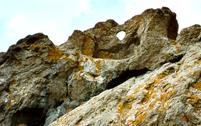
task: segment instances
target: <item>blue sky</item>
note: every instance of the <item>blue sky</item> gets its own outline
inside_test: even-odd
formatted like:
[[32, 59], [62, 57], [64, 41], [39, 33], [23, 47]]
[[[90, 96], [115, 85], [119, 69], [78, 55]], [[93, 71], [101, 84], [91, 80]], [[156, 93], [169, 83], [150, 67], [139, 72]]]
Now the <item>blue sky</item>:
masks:
[[187, 27], [194, 24], [201, 24], [201, 0], [0, 0], [0, 51], [6, 51], [10, 45], [15, 44], [19, 39], [24, 37], [29, 34], [33, 34], [38, 32], [42, 32], [48, 35], [51, 40], [57, 45], [65, 42], [75, 29], [84, 30], [94, 26], [96, 22], [100, 21], [104, 21], [111, 18], [121, 24], [133, 16], [141, 13], [148, 8], [160, 8], [163, 6], [167, 6], [173, 11], [177, 13], [177, 18], [179, 22], [180, 29]]

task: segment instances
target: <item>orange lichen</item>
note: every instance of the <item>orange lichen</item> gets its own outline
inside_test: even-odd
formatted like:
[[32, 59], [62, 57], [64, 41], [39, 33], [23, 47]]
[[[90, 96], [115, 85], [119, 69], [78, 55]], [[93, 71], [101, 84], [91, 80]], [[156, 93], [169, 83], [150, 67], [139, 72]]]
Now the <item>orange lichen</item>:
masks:
[[171, 99], [169, 98], [172, 97], [175, 93], [176, 95], [176, 91], [174, 90], [170, 90], [172, 91], [166, 92], [162, 94], [161, 95], [159, 100], [161, 101], [161, 106], [159, 110], [160, 111], [164, 111], [166, 109], [167, 105], [166, 104], [167, 100]]
[[149, 110], [153, 109], [156, 103], [154, 102], [150, 102], [148, 106]]
[[90, 37], [86, 36], [85, 38], [84, 36], [83, 42], [82, 53], [85, 55], [89, 56], [93, 56], [94, 47], [94, 43], [92, 39]]
[[51, 61], [56, 61], [62, 57], [63, 56], [63, 52], [57, 48], [56, 47], [54, 48], [50, 48], [48, 54], [48, 59]]
[[135, 125], [136, 126], [141, 125], [142, 122], [146, 120], [147, 114], [147, 112], [146, 111], [142, 109], [142, 110], [137, 112], [135, 120], [131, 121], [129, 121], [129, 125]]
[[132, 103], [127, 101], [123, 101], [119, 102], [119, 104], [117, 105], [117, 109], [120, 114], [123, 115], [127, 113], [131, 108], [132, 107]]
[[155, 96], [154, 90], [149, 90], [145, 95], [141, 102], [143, 103], [147, 103], [149, 100]]
[[[154, 78], [146, 82], [144, 82], [146, 83], [140, 86], [136, 87], [133, 93], [134, 94], [140, 91], [141, 90], [145, 90], [145, 94], [143, 95], [145, 95], [143, 99], [142, 98], [141, 103], [147, 103], [151, 100], [149, 99], [153, 99], [157, 96], [156, 95], [157, 90], [155, 90], [156, 84], [162, 83], [161, 82], [161, 80], [169, 74], [167, 71], [163, 71], [165, 72], [159, 74]], [[165, 95], [164, 93], [161, 98], [162, 100], [164, 96], [165, 98], [165, 96], [168, 97], [170, 92], [169, 92]], [[166, 97], [165, 99], [167, 99]], [[143, 86], [144, 85], [146, 86]]]
[[121, 101], [117, 106], [117, 110], [121, 115], [123, 113], [123, 109], [124, 103]]
[[132, 94], [127, 96], [126, 95], [126, 99], [129, 101], [131, 101], [135, 99], [134, 95]]
[[193, 124], [192, 124], [191, 120], [195, 118], [193, 115], [185, 113], [183, 113], [182, 115], [181, 113], [181, 117], [180, 115], [181, 120], [187, 122], [189, 126], [197, 126]]
[[194, 84], [193, 85], [192, 87], [197, 89], [200, 90], [201, 90], [201, 81], [199, 82], [198, 82]]
[[158, 84], [162, 81], [161, 80], [169, 74], [169, 71], [165, 71], [161, 73], [157, 75], [157, 76], [154, 80], [155, 83]]
[[98, 53], [98, 56], [99, 58], [110, 59], [112, 58], [112, 53], [101, 51]]
[[155, 83], [153, 82], [149, 82], [145, 84], [144, 89], [149, 90], [153, 90], [153, 89], [155, 85]]
[[172, 86], [172, 85], [168, 83], [164, 85], [161, 90], [163, 92], [167, 92], [171, 87], [173, 90], [175, 86]]
[[74, 61], [67, 56], [65, 54], [64, 57], [61, 58], [64, 59], [66, 61]]
[[[159, 112], [164, 112], [166, 109], [168, 105], [168, 102], [167, 102], [176, 92], [171, 84], [165, 84], [167, 83], [163, 82], [163, 79], [171, 73], [172, 73], [172, 69], [168, 69], [155, 76], [154, 78], [150, 79], [142, 84], [138, 84], [138, 86], [134, 89], [133, 93], [126, 97], [127, 98], [127, 102], [125, 105], [125, 102], [120, 102], [118, 108], [119, 113], [123, 113], [124, 114], [129, 112], [130, 110], [131, 112], [131, 108], [127, 107], [125, 107], [127, 103], [130, 107], [135, 99], [134, 95], [140, 91], [143, 91], [144, 96], [140, 103], [138, 104], [142, 104], [143, 108], [139, 108], [137, 111], [137, 113], [134, 120], [128, 120], [127, 124], [128, 123], [130, 125], [143, 125], [143, 124], [148, 116], [147, 114], [148, 111], [154, 109], [155, 104], [158, 103], [161, 105], [161, 106], [158, 111]], [[157, 98], [157, 94], [162, 94], [158, 97]], [[158, 86], [159, 83], [162, 86]], [[129, 108], [130, 109], [125, 109], [125, 108]]]
[[30, 47], [34, 50], [39, 50], [41, 47], [41, 45], [37, 44], [32, 44]]
[[96, 64], [96, 73], [99, 73], [101, 68], [101, 61], [99, 60], [95, 62]]
[[155, 83], [151, 82], [152, 83], [147, 83], [144, 88], [147, 92], [143, 95], [145, 95], [141, 102], [143, 103], [147, 102], [155, 95], [154, 90]]
[[161, 93], [160, 100], [160, 101], [164, 102], [168, 100], [172, 95], [176, 94], [176, 91], [175, 90], [171, 90], [171, 91], [163, 93], [162, 95]]
[[193, 105], [198, 103], [200, 99], [198, 96], [190, 94], [188, 94], [187, 101], [189, 103]]
[[159, 84], [161, 82], [161, 78], [157, 78], [153, 81], [157, 84]]

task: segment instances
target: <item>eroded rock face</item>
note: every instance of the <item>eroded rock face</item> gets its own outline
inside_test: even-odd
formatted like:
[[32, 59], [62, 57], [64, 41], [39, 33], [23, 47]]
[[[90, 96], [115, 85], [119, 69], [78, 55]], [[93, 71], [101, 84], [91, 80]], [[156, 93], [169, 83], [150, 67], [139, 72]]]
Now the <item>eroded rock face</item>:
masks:
[[[83, 32], [79, 31], [75, 31], [66, 43], [65, 43], [58, 47], [67, 54], [77, 55], [74, 53], [79, 53], [77, 58], [79, 65], [78, 69], [69, 76], [68, 92], [72, 100], [80, 101], [84, 101], [92, 96], [99, 93], [112, 85], [118, 85], [116, 84], [110, 84], [111, 81], [125, 73], [129, 73], [129, 71], [138, 72], [141, 70], [147, 72], [144, 70], [152, 70], [158, 67], [162, 64], [166, 62], [170, 61], [183, 54], [176, 48], [180, 45], [175, 42], [175, 40], [177, 35], [178, 25], [176, 18], [176, 14], [172, 12], [167, 8], [163, 8], [161, 9], [151, 9], [147, 10], [140, 15], [135, 16], [131, 19], [127, 21], [122, 25], [118, 25], [115, 21], [111, 20], [107, 20], [106, 22], [100, 22], [95, 25], [95, 27], [90, 29]], [[125, 31], [127, 36], [121, 41], [117, 38], [116, 34], [121, 31]], [[78, 86], [81, 90], [77, 90]]]
[[[68, 41], [61, 46], [64, 50], [68, 52], [67, 48], [71, 47], [73, 51], [74, 50], [81, 52], [82, 54], [96, 58], [113, 59], [124, 59], [134, 57], [132, 56], [140, 57], [149, 53], [154, 52], [152, 53], [158, 52], [161, 56], [160, 51], [166, 44], [170, 44], [168, 40], [175, 40], [177, 35], [178, 28], [178, 24], [176, 18], [176, 14], [172, 12], [167, 8], [163, 7], [165, 8], [159, 9], [149, 9], [145, 11], [140, 15], [135, 16], [121, 25], [118, 25], [115, 21], [110, 19], [105, 22], [100, 22], [95, 25], [95, 27], [90, 29], [83, 32], [77, 30], [71, 35]], [[126, 34], [125, 38], [120, 41], [116, 35], [123, 30]], [[159, 48], [157, 50], [154, 45], [157, 44]], [[150, 56], [155, 57], [150, 54]], [[152, 66], [147, 66], [150, 67]]]
[[146, 74], [142, 76], [136, 78], [132, 78], [127, 81], [119, 86], [113, 89], [105, 91], [97, 96], [94, 97], [84, 104], [78, 107], [62, 117], [49, 126], [76, 126], [74, 125], [87, 126], [91, 125], [98, 126], [119, 126], [123, 125], [130, 126], [142, 126], [146, 125], [157, 126], [166, 126], [179, 125], [183, 126], [192, 125], [200, 125], [201, 123], [200, 113], [201, 109], [201, 64], [201, 43], [199, 42], [193, 46], [189, 46], [188, 50], [184, 57], [180, 61], [176, 63], [167, 63], [152, 72]]
[[[93, 28], [83, 31], [76, 30], [69, 38], [67, 42], [57, 47], [49, 40], [47, 36], [41, 33], [28, 36], [18, 41], [15, 45], [11, 46], [7, 52], [0, 54], [0, 125], [5, 126], [14, 126], [18, 125], [39, 126], [48, 125], [55, 126], [96, 125], [94, 126], [123, 125], [196, 125], [200, 124], [199, 116], [199, 97], [200, 70], [200, 48], [201, 28], [198, 24], [182, 30], [177, 36], [178, 26], [176, 18], [176, 14], [164, 6], [162, 9], [150, 9], [146, 10], [140, 15], [135, 16], [121, 25], [110, 19], [104, 22], [97, 23]], [[117, 34], [123, 30], [126, 34], [122, 40], [118, 39]]]
[[[45, 118], [45, 114], [49, 108], [53, 108], [59, 104], [64, 100], [67, 95], [66, 78], [69, 74], [68, 71], [76, 64], [72, 61], [67, 59], [58, 48], [54, 46], [52, 42], [48, 38], [48, 37], [42, 34], [37, 34], [27, 37], [18, 41], [16, 45], [11, 46], [7, 52], [3, 56], [0, 68], [0, 90], [1, 90], [0, 94], [1, 100], [0, 99], [1, 114], [0, 118], [1, 122], [0, 124], [7, 126], [11, 125], [14, 126], [18, 123], [28, 123], [28, 125], [34, 122], [33, 118], [35, 118], [31, 116], [36, 116], [36, 120], [41, 118]], [[37, 110], [40, 109], [39, 115], [32, 115], [33, 110]], [[19, 112], [22, 117], [14, 115]], [[24, 119], [20, 119], [24, 117], [27, 116], [27, 119], [23, 120]], [[39, 125], [38, 123], [34, 125]]]

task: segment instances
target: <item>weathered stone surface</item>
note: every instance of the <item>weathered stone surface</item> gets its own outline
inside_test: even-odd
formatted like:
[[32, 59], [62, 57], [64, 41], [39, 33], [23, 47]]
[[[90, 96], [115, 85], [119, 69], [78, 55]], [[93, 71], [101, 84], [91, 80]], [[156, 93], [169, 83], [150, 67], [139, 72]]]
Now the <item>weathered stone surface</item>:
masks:
[[[201, 125], [200, 111], [201, 111], [201, 44], [200, 40], [199, 43], [192, 45], [188, 47], [187, 52], [184, 56], [179, 62], [173, 63], [166, 63], [161, 67], [151, 72], [139, 77], [130, 79], [116, 88], [105, 91], [99, 95], [94, 97], [84, 104], [78, 107], [62, 117], [49, 126], [73, 126], [77, 125], [83, 126], [87, 126], [91, 125], [96, 126], [141, 126], [147, 125], [156, 126], [169, 126], [178, 125], [182, 126], [195, 125]], [[186, 33], [185, 35], [182, 37], [186, 37]]]
[[[8, 51], [4, 54], [2, 62], [0, 68], [1, 69], [0, 74], [0, 98], [1, 96], [0, 103], [1, 110], [0, 115], [0, 125], [4, 126], [15, 125], [21, 121], [30, 125], [33, 118], [30, 112], [39, 110], [43, 112], [39, 115], [32, 115], [41, 118], [45, 118], [44, 114], [48, 109], [60, 104], [64, 100], [67, 95], [66, 78], [69, 74], [68, 71], [74, 66], [74, 62], [68, 59], [64, 56], [60, 50], [55, 47], [48, 37], [42, 34], [35, 34], [35, 35], [27, 37], [18, 41], [16, 45], [11, 46]], [[22, 115], [27, 116], [27, 119], [23, 120], [18, 118], [18, 113]], [[39, 125], [38, 123], [34, 125]]]
[[[4, 53], [0, 53], [0, 125], [5, 126], [27, 125], [35, 126], [50, 125], [54, 126], [65, 125], [93, 125], [97, 126], [116, 125], [171, 125], [175, 124], [182, 125], [192, 124], [196, 125], [200, 123], [197, 115], [199, 110], [200, 57], [200, 49], [201, 27], [197, 25], [192, 26], [181, 31], [180, 35], [177, 35], [178, 25], [176, 18], [176, 14], [164, 6], [162, 9], [149, 9], [145, 11], [140, 15], [135, 16], [121, 25], [110, 19], [104, 22], [97, 23], [93, 28], [83, 31], [76, 30], [63, 45], [56, 46], [49, 40], [47, 36], [41, 33], [30, 35], [20, 40], [14, 45], [10, 47], [8, 51]], [[123, 30], [127, 34], [121, 41], [116, 35]], [[182, 117], [189, 122], [179, 120], [181, 112], [185, 113]], [[194, 95], [198, 96], [195, 105], [190, 102], [195, 99]], [[181, 103], [185, 107], [180, 111]], [[64, 116], [57, 120], [62, 114]], [[193, 109], [198, 110], [193, 113]], [[189, 116], [189, 113], [194, 114]], [[189, 109], [185, 111], [185, 108]]]
[[5, 53], [4, 52], [0, 52], [0, 63], [3, 59], [3, 57]]
[[[169, 40], [175, 40], [177, 35], [178, 28], [178, 24], [176, 18], [176, 14], [172, 12], [167, 8], [163, 7], [165, 8], [159, 9], [149, 9], [144, 12], [140, 15], [135, 16], [131, 19], [127, 21], [122, 25], [119, 25], [114, 21], [110, 19], [105, 22], [100, 22], [96, 24], [94, 28], [84, 31], [84, 32], [76, 30], [70, 37], [68, 41], [60, 46], [67, 52], [71, 50], [75, 50], [81, 52], [82, 54], [97, 58], [112, 59], [123, 59], [130, 58], [134, 56], [138, 59], [143, 56], [145, 58], [147, 58], [143, 55], [147, 55], [147, 51], [153, 58], [156, 56], [152, 56], [151, 53], [158, 54], [155, 52], [158, 52], [160, 56], [161, 50], [159, 49], [169, 44]], [[125, 38], [121, 41], [117, 38], [116, 34], [121, 31], [124, 31], [126, 34]], [[156, 62], [154, 66], [153, 64], [146, 66], [151, 68], [156, 66]], [[156, 43], [159, 48], [155, 48]], [[153, 59], [149, 58], [148, 61]], [[65, 49], [68, 48], [68, 50]]]
[[192, 26], [191, 26], [182, 30], [179, 36], [178, 36], [176, 41], [181, 45], [182, 44], [182, 46], [180, 48], [180, 50], [185, 51], [189, 48], [187, 47], [197, 42], [201, 41], [201, 33], [200, 35], [201, 30], [201, 26], [197, 24]]
[[[100, 22], [95, 25], [95, 27], [90, 29], [83, 32], [77, 30], [70, 36], [68, 41], [60, 46], [58, 47], [62, 50], [67, 54], [71, 54], [76, 55], [78, 52], [77, 58], [79, 67], [69, 76], [68, 82], [68, 92], [70, 97], [73, 101], [75, 100], [80, 102], [88, 100], [90, 97], [95, 95], [106, 89], [108, 87], [114, 87], [111, 85], [119, 85], [117, 84], [110, 83], [111, 81], [119, 76], [124, 73], [130, 71], [129, 75], [134, 72], [140, 72], [134, 70], [152, 70], [158, 67], [162, 64], [166, 62], [170, 61], [182, 55], [176, 46], [179, 46], [175, 41], [177, 35], [178, 25], [176, 18], [176, 14], [172, 12], [167, 8], [163, 8], [161, 9], [151, 9], [147, 10], [140, 15], [135, 16], [131, 19], [127, 21], [122, 25], [118, 25], [115, 21], [111, 20], [107, 20], [106, 22]], [[121, 42], [116, 36], [116, 34], [121, 31], [126, 31], [126, 36]], [[79, 88], [81, 90], [76, 90]]]

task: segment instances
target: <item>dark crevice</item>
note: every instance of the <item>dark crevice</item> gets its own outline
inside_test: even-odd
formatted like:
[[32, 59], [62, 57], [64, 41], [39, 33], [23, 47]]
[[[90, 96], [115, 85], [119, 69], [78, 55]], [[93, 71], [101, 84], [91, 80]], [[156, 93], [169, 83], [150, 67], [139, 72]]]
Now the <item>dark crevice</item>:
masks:
[[140, 39], [137, 33], [135, 32], [134, 32], [129, 36], [127, 41], [129, 41], [127, 42], [132, 44], [129, 44], [129, 46], [134, 43], [136, 46], [140, 45]]
[[178, 23], [176, 19], [176, 14], [173, 14], [170, 19], [168, 28], [167, 29], [167, 37], [171, 39], [176, 40], [176, 38], [178, 34], [178, 26], [179, 28]]
[[43, 126], [45, 122], [45, 118], [46, 114], [45, 110], [42, 108], [26, 108], [21, 110], [20, 110], [15, 113], [12, 118], [11, 126], [25, 125], [30, 126]]
[[182, 59], [184, 55], [179, 55], [174, 58], [168, 61], [171, 63], [175, 63], [178, 62]]
[[57, 101], [54, 106], [53, 108], [57, 108], [57, 107], [62, 105], [64, 101], [65, 100], [60, 100], [62, 101]]
[[133, 77], [139, 76], [144, 74], [148, 71], [149, 71], [146, 67], [145, 69], [137, 70], [128, 70], [123, 72], [116, 78], [111, 81], [106, 85], [106, 89], [111, 89], [121, 84], [127, 80]]

